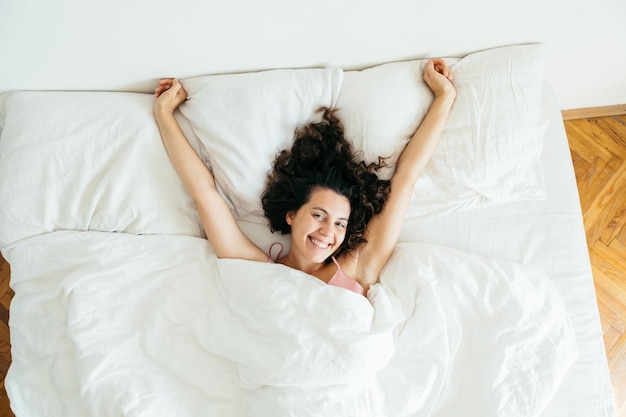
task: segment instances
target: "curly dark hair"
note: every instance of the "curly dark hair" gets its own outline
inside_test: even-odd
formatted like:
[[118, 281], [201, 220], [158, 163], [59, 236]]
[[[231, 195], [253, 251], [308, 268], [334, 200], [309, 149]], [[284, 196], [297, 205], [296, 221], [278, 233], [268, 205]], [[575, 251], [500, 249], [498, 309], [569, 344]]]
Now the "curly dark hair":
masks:
[[382, 211], [390, 190], [390, 181], [379, 179], [375, 172], [385, 165], [385, 160], [380, 157], [377, 163], [368, 164], [357, 157], [350, 144], [345, 139], [343, 125], [335, 114], [337, 109], [321, 108], [318, 112], [323, 112], [322, 121], [313, 122], [297, 130], [291, 150], [283, 150], [276, 156], [273, 167], [268, 176], [265, 190], [262, 195], [262, 203], [265, 216], [269, 221], [272, 232], [278, 231], [284, 234], [291, 233], [291, 228], [286, 219], [287, 213], [296, 211], [309, 201], [312, 191], [317, 188], [330, 189], [346, 197], [350, 201], [351, 211], [344, 241], [334, 255], [338, 256], [342, 253], [353, 249], [366, 242], [364, 235], [368, 223], [373, 216]]

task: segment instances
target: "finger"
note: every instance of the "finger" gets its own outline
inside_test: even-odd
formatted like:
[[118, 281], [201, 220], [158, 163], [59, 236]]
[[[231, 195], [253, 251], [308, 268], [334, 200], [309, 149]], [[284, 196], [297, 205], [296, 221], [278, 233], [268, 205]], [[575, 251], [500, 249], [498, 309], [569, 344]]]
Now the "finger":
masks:
[[432, 59], [434, 67], [439, 71], [437, 72], [441, 72], [442, 69], [448, 68], [446, 63], [444, 59], [440, 58], [434, 58], [436, 59]]
[[182, 98], [183, 101], [187, 99], [187, 93], [182, 84], [178, 79], [174, 78], [173, 80], [173, 84], [172, 88], [176, 95], [178, 97]]
[[156, 98], [157, 98], [166, 91], [171, 88], [173, 83], [173, 79], [171, 78], [165, 78], [160, 80], [159, 81], [159, 85], [155, 88], [155, 92], [154, 94]]
[[436, 68], [442, 68], [447, 66], [445, 62], [442, 58], [434, 58], [436, 59], [432, 59], [433, 63], [433, 64], [435, 67]]
[[439, 63], [435, 65], [435, 70], [439, 73], [445, 76], [447, 75], [449, 69], [448, 68], [445, 64]]
[[155, 90], [155, 97], [157, 97], [157, 98], [170, 88], [166, 87], [164, 87], [160, 86], [162, 87], [157, 87]]
[[449, 67], [445, 66], [444, 66], [440, 69], [440, 73], [449, 80], [451, 81], [453, 77], [453, 73], [452, 71]]
[[161, 87], [157, 87], [154, 92], [154, 96], [157, 98], [161, 95], [164, 90], [165, 89]]
[[451, 81], [453, 78], [453, 73], [451, 69], [445, 65], [440, 66], [436, 67], [437, 72], [438, 72], [446, 78]]
[[170, 78], [166, 79], [163, 79], [159, 80], [159, 84], [157, 87], [157, 89], [161, 89], [163, 91], [168, 89], [171, 88], [172, 84], [172, 79], [168, 79]]

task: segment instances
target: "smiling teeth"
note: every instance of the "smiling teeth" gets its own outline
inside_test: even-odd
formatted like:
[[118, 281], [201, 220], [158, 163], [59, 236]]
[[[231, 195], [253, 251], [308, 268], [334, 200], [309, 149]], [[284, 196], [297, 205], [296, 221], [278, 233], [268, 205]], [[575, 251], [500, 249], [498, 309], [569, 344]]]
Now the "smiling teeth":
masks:
[[324, 249], [328, 248], [331, 245], [323, 242], [311, 237], [311, 239], [312, 243], [321, 248]]

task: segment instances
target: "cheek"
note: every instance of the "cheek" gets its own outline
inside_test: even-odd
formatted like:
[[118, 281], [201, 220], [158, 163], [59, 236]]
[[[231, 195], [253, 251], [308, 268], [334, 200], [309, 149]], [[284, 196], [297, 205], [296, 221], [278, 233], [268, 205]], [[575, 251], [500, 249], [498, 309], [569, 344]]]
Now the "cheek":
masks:
[[293, 219], [291, 226], [292, 233], [296, 232], [297, 233], [302, 233], [306, 234], [310, 232], [314, 227], [313, 222], [309, 221], [306, 217], [301, 217], [295, 216]]

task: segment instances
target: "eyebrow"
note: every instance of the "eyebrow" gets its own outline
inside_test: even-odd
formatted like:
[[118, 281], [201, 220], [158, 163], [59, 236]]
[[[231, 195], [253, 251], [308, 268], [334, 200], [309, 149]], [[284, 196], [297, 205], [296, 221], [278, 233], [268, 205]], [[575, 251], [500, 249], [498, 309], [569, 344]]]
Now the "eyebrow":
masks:
[[[321, 207], [312, 207], [312, 209], [316, 209], [321, 211], [325, 213], [327, 215], [329, 214], [328, 211]], [[343, 220], [347, 222], [348, 222], [349, 219], [344, 217], [340, 217], [339, 220]]]

